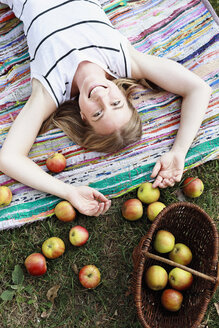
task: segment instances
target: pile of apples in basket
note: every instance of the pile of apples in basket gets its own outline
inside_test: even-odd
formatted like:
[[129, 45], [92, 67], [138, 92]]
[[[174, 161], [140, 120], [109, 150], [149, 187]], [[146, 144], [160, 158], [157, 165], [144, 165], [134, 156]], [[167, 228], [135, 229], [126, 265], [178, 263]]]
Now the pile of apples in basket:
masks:
[[[173, 312], [177, 312], [181, 307], [183, 300], [183, 291], [184, 291], [190, 288], [193, 282], [193, 274], [179, 267], [189, 265], [192, 260], [192, 252], [188, 246], [175, 240], [175, 236], [170, 232], [165, 230], [157, 230], [153, 244], [153, 247], [155, 251], [161, 254], [168, 254], [169, 260], [175, 263], [175, 267], [168, 272], [166, 270], [162, 265], [152, 265], [145, 271], [143, 279], [148, 288], [149, 288], [155, 292], [163, 290], [161, 297], [161, 305], [167, 310]], [[128, 220], [133, 221], [140, 219], [143, 214], [143, 204], [147, 205], [146, 211], [148, 219], [152, 222], [156, 219], [157, 215], [167, 206], [159, 201], [160, 193], [159, 188], [152, 188], [152, 184], [149, 182], [144, 182], [138, 189], [137, 194], [137, 198], [128, 199], [123, 203], [122, 210], [123, 217]], [[199, 178], [189, 177], [183, 183], [182, 189], [184, 194], [189, 197], [194, 198], [199, 197], [202, 193], [204, 189], [203, 183]], [[169, 284], [170, 287], [166, 288]]]
[[[152, 265], [146, 270], [144, 279], [146, 283], [149, 288], [155, 291], [163, 290], [161, 297], [161, 303], [165, 309], [169, 311], [174, 312], [178, 311], [182, 305], [183, 297], [182, 291], [190, 288], [193, 282], [193, 277], [191, 273], [175, 266], [169, 273], [160, 265]], [[169, 253], [169, 259], [173, 261], [182, 265], [187, 265], [191, 263], [192, 257], [192, 253], [189, 247], [182, 243], [175, 243], [175, 238], [173, 234], [167, 231], [163, 230], [159, 230], [156, 234], [153, 246], [157, 252], [162, 254]], [[169, 281], [170, 288], [164, 289]]]

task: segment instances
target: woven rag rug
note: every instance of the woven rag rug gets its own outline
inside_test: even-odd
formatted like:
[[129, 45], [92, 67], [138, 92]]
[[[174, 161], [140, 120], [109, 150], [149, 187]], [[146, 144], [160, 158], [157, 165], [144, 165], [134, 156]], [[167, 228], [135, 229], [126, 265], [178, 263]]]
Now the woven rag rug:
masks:
[[[218, 141], [219, 83], [218, 73], [219, 63], [219, 49], [218, 45], [219, 29], [218, 18], [208, 1], [192, 0], [127, 0], [100, 0], [101, 4], [113, 25], [123, 33], [138, 50], [142, 52], [172, 59], [182, 64], [199, 75], [211, 86], [213, 91], [209, 106], [201, 127], [186, 157], [185, 170], [192, 168], [205, 162], [217, 158], [219, 152]], [[67, 157], [67, 168], [56, 177], [68, 183], [79, 185], [89, 185], [111, 198], [119, 196], [140, 185], [145, 180], [149, 181], [151, 172], [158, 157], [170, 149], [176, 134], [179, 125], [181, 100], [177, 95], [162, 91], [153, 91], [137, 88], [133, 94], [133, 102], [143, 120], [143, 135], [141, 141], [113, 154], [102, 154], [88, 151], [76, 145], [66, 137], [64, 133], [57, 129], [52, 130], [45, 134], [38, 136], [29, 154], [30, 158], [38, 164], [43, 170], [47, 170], [45, 163], [48, 153], [59, 150]], [[11, 125], [30, 95], [29, 55], [21, 21], [15, 18], [11, 10], [1, 3], [0, 5], [0, 146], [3, 142]], [[0, 185], [9, 186], [13, 194], [12, 203], [8, 206], [0, 209], [0, 229], [12, 228], [30, 222], [50, 217], [54, 212], [55, 205], [60, 201], [57, 197], [34, 190], [14, 180], [0, 172]]]

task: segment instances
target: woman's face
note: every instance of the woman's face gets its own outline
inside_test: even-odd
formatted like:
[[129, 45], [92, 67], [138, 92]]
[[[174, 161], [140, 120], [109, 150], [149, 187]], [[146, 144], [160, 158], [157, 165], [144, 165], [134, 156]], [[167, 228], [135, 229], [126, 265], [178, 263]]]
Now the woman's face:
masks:
[[81, 112], [82, 119], [86, 121], [90, 125], [91, 125], [98, 134], [106, 135], [118, 130], [126, 123], [131, 119], [132, 112], [128, 105], [126, 98], [117, 86], [111, 81], [105, 78], [96, 80], [96, 82], [94, 78], [87, 77], [84, 81], [82, 86], [80, 90], [79, 100], [79, 104]]

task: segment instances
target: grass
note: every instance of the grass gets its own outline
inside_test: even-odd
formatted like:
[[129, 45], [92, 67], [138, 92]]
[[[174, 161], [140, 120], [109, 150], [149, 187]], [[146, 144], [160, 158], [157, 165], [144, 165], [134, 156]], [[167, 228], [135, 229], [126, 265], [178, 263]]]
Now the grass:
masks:
[[[0, 258], [0, 274], [1, 282], [0, 293], [6, 290], [11, 290], [12, 280], [12, 275], [15, 265], [19, 264], [24, 272], [24, 280], [11, 301], [0, 301], [0, 317], [1, 327], [18, 328], [22, 327], [29, 328], [41, 327], [50, 328], [93, 328], [97, 327], [112, 328], [140, 328], [136, 313], [130, 288], [130, 281], [132, 273], [132, 261], [131, 257], [133, 249], [138, 243], [140, 239], [147, 231], [151, 225], [145, 216], [138, 221], [132, 222], [124, 220], [121, 215], [121, 205], [125, 200], [136, 196], [136, 190], [113, 201], [111, 209], [103, 216], [96, 218], [89, 218], [79, 214], [74, 223], [62, 223], [54, 217], [50, 219], [28, 225], [12, 230], [1, 232]], [[192, 201], [203, 208], [217, 223], [218, 213], [217, 203], [218, 199], [218, 161], [211, 161], [184, 174], [184, 178], [190, 175], [198, 176], [203, 180], [205, 187], [204, 193], [198, 198]], [[33, 252], [40, 252], [43, 241], [52, 236], [60, 236], [66, 244], [66, 251], [63, 256], [55, 260], [48, 260], [48, 270], [45, 276], [34, 278], [26, 273], [23, 263], [26, 256]], [[87, 290], [80, 285], [77, 272], [82, 266], [89, 263], [94, 264], [100, 269], [102, 277], [101, 283], [95, 290]], [[76, 223], [85, 226], [91, 234], [87, 244], [75, 249], [68, 240], [68, 233], [72, 225]], [[213, 298], [206, 312], [205, 319], [209, 328], [218, 328], [219, 321], [214, 303], [218, 302], [218, 292]], [[174, 192], [179, 189], [179, 185], [161, 191], [161, 201], [168, 205], [178, 200]], [[46, 295], [48, 290], [52, 287], [58, 285], [60, 286], [53, 307]], [[49, 311], [52, 313], [46, 318], [41, 318], [42, 314]]]
[[[79, 214], [74, 224], [79, 224], [84, 226], [89, 230], [90, 236], [88, 243], [82, 247], [74, 248], [68, 240], [68, 233], [73, 224], [60, 222], [54, 216], [50, 219], [28, 225], [15, 229], [1, 232], [0, 253], [0, 294], [4, 291], [14, 291], [14, 298], [9, 301], [0, 300], [0, 328], [9, 328], [85, 328], [140, 328], [141, 326], [138, 320], [130, 288], [130, 281], [132, 274], [132, 261], [131, 257], [133, 249], [138, 243], [140, 239], [149, 229], [150, 225], [145, 216], [140, 221], [132, 222], [124, 220], [121, 215], [121, 205], [125, 200], [136, 196], [136, 190], [113, 201], [111, 209], [103, 216], [96, 218], [89, 218]], [[187, 199], [203, 208], [214, 220], [218, 226], [218, 171], [219, 166], [218, 161], [211, 161], [184, 174], [184, 179], [188, 176], [198, 176], [203, 180], [205, 187], [204, 193], [196, 200]], [[40, 252], [43, 241], [52, 236], [60, 236], [66, 244], [66, 251], [63, 256], [55, 260], [48, 260], [48, 270], [45, 276], [35, 278], [27, 274], [23, 264], [26, 257], [33, 252]], [[77, 272], [82, 266], [90, 263], [96, 265], [101, 271], [101, 283], [95, 290], [87, 290], [80, 285]], [[205, 314], [203, 327], [214, 328], [219, 327], [219, 319], [215, 305], [218, 301], [218, 291], [212, 299]], [[167, 205], [179, 200], [174, 192], [179, 189], [180, 185], [162, 190], [160, 200]], [[47, 298], [47, 291], [54, 286], [59, 286], [57, 296], [53, 302]], [[12, 274], [16, 265], [20, 265], [24, 275], [24, 280], [22, 280], [22, 272], [17, 282]], [[210, 3], [218, 10], [217, 0]]]

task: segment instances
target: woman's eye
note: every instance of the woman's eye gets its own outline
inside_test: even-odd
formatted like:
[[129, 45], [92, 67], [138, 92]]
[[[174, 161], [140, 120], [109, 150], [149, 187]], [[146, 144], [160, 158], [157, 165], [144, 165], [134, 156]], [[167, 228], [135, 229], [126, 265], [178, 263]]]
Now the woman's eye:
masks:
[[97, 117], [102, 114], [102, 110], [100, 110], [94, 114], [93, 117]]
[[121, 101], [119, 100], [112, 103], [113, 106], [118, 106], [119, 105]]

